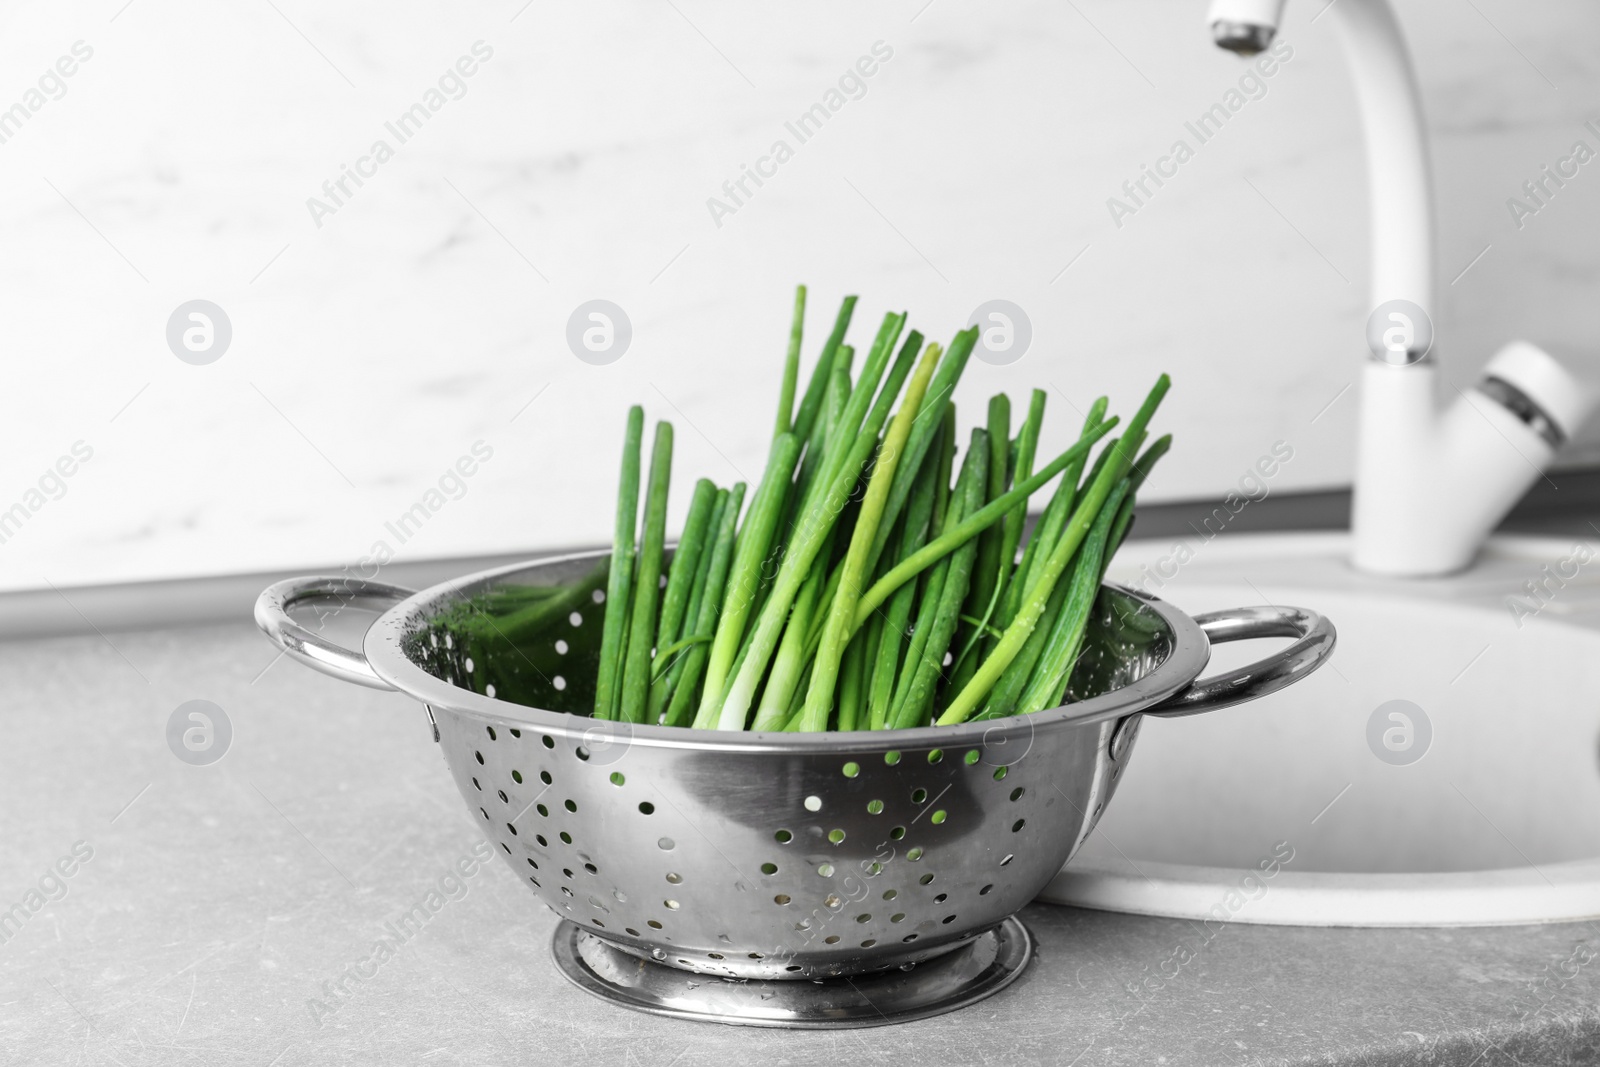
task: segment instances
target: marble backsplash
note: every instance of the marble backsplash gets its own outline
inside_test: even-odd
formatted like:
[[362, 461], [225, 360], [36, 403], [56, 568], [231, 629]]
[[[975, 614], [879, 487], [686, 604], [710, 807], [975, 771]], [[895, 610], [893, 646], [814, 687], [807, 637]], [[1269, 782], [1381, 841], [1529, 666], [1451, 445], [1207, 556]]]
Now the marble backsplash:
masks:
[[[1050, 391], [1045, 447], [1060, 447], [1095, 394], [1129, 408], [1162, 369], [1177, 382], [1163, 415], [1178, 445], [1145, 492], [1156, 500], [1220, 496], [1279, 441], [1293, 448], [1274, 491], [1347, 485], [1366, 299], [1365, 170], [1350, 88], [1321, 0], [1290, 0], [1281, 58], [1268, 78], [1209, 45], [1202, 0], [740, 4], [679, 0], [219, 4], [188, 0], [98, 0], [86, 4], [13, 6], [0, 16], [0, 273], [9, 389], [0, 390], [0, 513], [0, 588], [346, 564], [385, 546], [399, 559], [599, 543], [606, 538], [625, 405], [676, 422], [679, 484], [701, 473], [724, 483], [760, 475], [795, 283], [811, 286], [808, 361], [844, 292], [861, 293], [857, 341], [891, 308], [943, 340], [987, 300], [1011, 300], [1031, 319], [1031, 347], [1009, 365], [972, 364], [957, 401], [969, 424], [995, 389]], [[1441, 292], [1438, 350], [1447, 379], [1465, 384], [1501, 342], [1522, 334], [1564, 350], [1599, 378], [1600, 170], [1588, 163], [1536, 206], [1521, 187], [1598, 137], [1584, 123], [1600, 117], [1600, 9], [1586, 0], [1400, 0], [1434, 129]], [[610, 363], [577, 358], [567, 342], [573, 311], [593, 299], [616, 304], [632, 326], [627, 352]], [[169, 319], [196, 299], [220, 307], [232, 334], [218, 359], [186, 363], [169, 347]], [[1600, 458], [1599, 426], [1569, 447], [1568, 463]], [[1227, 124], [1196, 137], [1197, 117], [1238, 98]]]

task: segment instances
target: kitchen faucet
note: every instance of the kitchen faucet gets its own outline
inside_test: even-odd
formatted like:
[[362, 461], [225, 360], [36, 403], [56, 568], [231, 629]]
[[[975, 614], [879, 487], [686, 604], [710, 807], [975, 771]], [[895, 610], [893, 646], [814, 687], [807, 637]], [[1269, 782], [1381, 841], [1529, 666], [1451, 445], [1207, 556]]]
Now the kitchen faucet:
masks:
[[[1352, 523], [1353, 562], [1360, 570], [1398, 576], [1438, 575], [1465, 568], [1492, 529], [1542, 473], [1555, 452], [1593, 410], [1598, 396], [1540, 347], [1520, 339], [1504, 346], [1490, 359], [1479, 382], [1440, 409], [1436, 402], [1438, 369], [1433, 357], [1434, 240], [1427, 132], [1419, 95], [1401, 28], [1388, 0], [1333, 0], [1324, 10], [1340, 36], [1354, 82], [1365, 136], [1371, 223], [1371, 311], [1367, 324], [1369, 356], [1361, 373]], [[1212, 0], [1208, 19], [1216, 45], [1248, 57], [1269, 47], [1279, 24], [1285, 0]]]

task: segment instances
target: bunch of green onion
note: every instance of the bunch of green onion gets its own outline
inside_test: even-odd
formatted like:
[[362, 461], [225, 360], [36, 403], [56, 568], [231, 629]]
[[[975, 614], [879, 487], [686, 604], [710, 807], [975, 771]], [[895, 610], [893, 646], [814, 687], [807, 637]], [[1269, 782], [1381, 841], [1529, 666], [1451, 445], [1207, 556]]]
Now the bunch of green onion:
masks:
[[[953, 392], [977, 340], [976, 326], [957, 334], [946, 349], [906, 330], [904, 313], [886, 314], [859, 368], [846, 336], [857, 298], [846, 298], [796, 405], [806, 293], [797, 291], [774, 433], [764, 473], [755, 490], [696, 482], [681, 540], [666, 567], [665, 528], [673, 442], [671, 423], [657, 423], [647, 474], [642, 465], [644, 411], [631, 408], [625, 437], [593, 715], [599, 719], [722, 730], [791, 731], [897, 729], [1002, 717], [1054, 708], [1063, 701], [1107, 563], [1130, 528], [1136, 490], [1171, 442], [1168, 435], [1146, 445], [1148, 422], [1171, 383], [1164, 374], [1118, 437], [1104, 397], [1092, 404], [1075, 444], [1045, 463], [1036, 454], [1047, 397], [1036, 389], [1014, 438], [1010, 402], [1003, 392], [990, 399], [985, 426], [972, 429], [960, 458]], [[1057, 476], [1060, 482], [1023, 546], [1029, 498]]]

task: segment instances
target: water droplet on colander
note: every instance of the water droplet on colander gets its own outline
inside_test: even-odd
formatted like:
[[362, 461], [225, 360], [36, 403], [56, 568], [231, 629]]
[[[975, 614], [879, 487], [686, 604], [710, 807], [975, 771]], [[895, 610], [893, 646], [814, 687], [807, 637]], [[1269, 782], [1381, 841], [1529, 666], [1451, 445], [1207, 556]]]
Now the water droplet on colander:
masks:
[[656, 947], [651, 950], [652, 957], [657, 960], [664, 960], [666, 955], [663, 949]]

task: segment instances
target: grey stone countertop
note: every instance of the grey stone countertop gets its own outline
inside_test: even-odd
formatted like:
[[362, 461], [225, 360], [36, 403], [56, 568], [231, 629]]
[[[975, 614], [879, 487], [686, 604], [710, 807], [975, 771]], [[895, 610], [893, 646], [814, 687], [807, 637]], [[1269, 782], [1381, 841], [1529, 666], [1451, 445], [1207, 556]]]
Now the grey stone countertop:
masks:
[[[555, 970], [548, 947], [556, 919], [500, 861], [488, 862], [457, 883], [439, 881], [482, 844], [433, 744], [422, 709], [405, 698], [337, 683], [276, 654], [248, 622], [0, 643], [6, 727], [0, 757], [0, 983], [0, 1064], [242, 1065], [361, 1064], [667, 1064], [705, 1062], [784, 1064], [1419, 1064], [1594, 1063], [1600, 1056], [1600, 932], [1590, 925], [1440, 930], [1349, 930], [1228, 925], [1210, 933], [1191, 923], [1035, 905], [1022, 913], [1040, 948], [1022, 980], [988, 1001], [954, 1014], [891, 1028], [822, 1032], [746, 1029], [658, 1018], [605, 1005], [572, 986]], [[226, 756], [209, 767], [180, 763], [165, 737], [175, 707], [198, 697], [224, 707], [234, 732]], [[443, 887], [438, 909], [376, 969], [330, 990], [412, 904]]]

